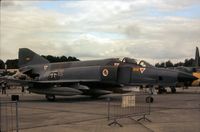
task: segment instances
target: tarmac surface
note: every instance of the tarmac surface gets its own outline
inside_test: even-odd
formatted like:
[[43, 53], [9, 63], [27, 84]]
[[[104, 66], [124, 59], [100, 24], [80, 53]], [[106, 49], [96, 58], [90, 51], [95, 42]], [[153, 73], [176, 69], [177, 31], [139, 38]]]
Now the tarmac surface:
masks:
[[[128, 118], [123, 118], [118, 120], [119, 123], [123, 125], [123, 127], [119, 127], [118, 125], [109, 126], [107, 125], [111, 122], [107, 120], [107, 98], [103, 97], [95, 100], [85, 96], [62, 97], [58, 97], [55, 102], [47, 102], [43, 95], [32, 94], [26, 93], [21, 94], [19, 90], [12, 90], [7, 91], [8, 95], [0, 95], [0, 101], [7, 101], [11, 99], [11, 94], [15, 94], [18, 92], [20, 96], [20, 101], [18, 102], [19, 122], [19, 132], [42, 132], [46, 131], [51, 132], [105, 132], [170, 132], [200, 132], [200, 87], [194, 87], [192, 88], [186, 89], [178, 88], [176, 94], [170, 94], [154, 95], [154, 103], [151, 104], [151, 113], [146, 117], [152, 121], [152, 122], [142, 120], [138, 122], [137, 120], [141, 116], [137, 116], [131, 117], [135, 120], [131, 120]], [[1, 117], [3, 117], [3, 111], [2, 109], [1, 113]], [[12, 121], [13, 127], [15, 125]]]

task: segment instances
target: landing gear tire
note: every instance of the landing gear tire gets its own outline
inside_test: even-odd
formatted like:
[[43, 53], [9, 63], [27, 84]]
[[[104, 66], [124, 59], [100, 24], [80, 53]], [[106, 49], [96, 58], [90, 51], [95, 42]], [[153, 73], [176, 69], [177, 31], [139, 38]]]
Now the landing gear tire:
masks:
[[159, 88], [158, 90], [158, 94], [162, 94], [163, 93], [163, 89]]
[[92, 99], [97, 99], [101, 96], [99, 95], [93, 95], [89, 97]]
[[55, 101], [55, 95], [48, 95], [48, 94], [45, 96], [48, 101]]
[[167, 92], [167, 90], [163, 88], [159, 88], [158, 90], [158, 94], [162, 94]]
[[171, 91], [172, 93], [176, 93], [176, 88], [175, 87], [171, 87]]
[[153, 103], [154, 100], [153, 97], [149, 96], [147, 97], [146, 98], [146, 103]]

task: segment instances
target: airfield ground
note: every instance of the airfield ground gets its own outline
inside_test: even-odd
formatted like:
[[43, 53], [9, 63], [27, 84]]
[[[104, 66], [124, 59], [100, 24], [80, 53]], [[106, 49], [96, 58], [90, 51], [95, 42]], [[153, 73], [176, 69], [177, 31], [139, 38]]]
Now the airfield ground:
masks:
[[[108, 126], [107, 115], [107, 106], [106, 99], [102, 98], [97, 100], [93, 100], [88, 97], [83, 96], [67, 97], [60, 97], [54, 102], [47, 102], [43, 95], [31, 94], [27, 93], [23, 94], [24, 95], [20, 94], [19, 109], [19, 131], [22, 132], [83, 132], [200, 132], [200, 87], [195, 87], [188, 89], [177, 89], [177, 94], [170, 94], [154, 95], [154, 102], [151, 106], [151, 113], [148, 117], [152, 122], [141, 121], [139, 122], [126, 118], [118, 120], [124, 127], [114, 126]], [[0, 95], [1, 101], [10, 100], [10, 95], [16, 93], [13, 93], [17, 91], [7, 91], [9, 95]], [[133, 117], [134, 119], [138, 119], [140, 117]]]

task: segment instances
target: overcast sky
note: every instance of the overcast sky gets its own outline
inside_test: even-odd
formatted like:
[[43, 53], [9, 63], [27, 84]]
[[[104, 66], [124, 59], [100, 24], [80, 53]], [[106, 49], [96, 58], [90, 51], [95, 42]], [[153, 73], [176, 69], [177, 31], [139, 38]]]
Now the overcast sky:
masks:
[[49, 54], [57, 56], [65, 55], [66, 56], [74, 56], [82, 60], [91, 59], [97, 59], [115, 57], [121, 57], [125, 56], [140, 59], [144, 59], [153, 63], [169, 60], [176, 61], [182, 61], [187, 58], [194, 58], [195, 51], [195, 47], [200, 45], [200, 0], [122, 0], [111, 0], [69, 1], [21, 1], [3, 0], [1, 3], [1, 28], [0, 59], [4, 60], [17, 58], [18, 49], [24, 47], [29, 48], [38, 53], [44, 55], [48, 55]]

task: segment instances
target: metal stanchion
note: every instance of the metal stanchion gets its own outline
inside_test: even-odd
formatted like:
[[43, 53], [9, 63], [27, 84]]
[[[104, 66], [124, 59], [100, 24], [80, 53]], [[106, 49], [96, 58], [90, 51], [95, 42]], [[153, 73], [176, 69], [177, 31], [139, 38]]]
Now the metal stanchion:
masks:
[[18, 132], [19, 130], [19, 126], [18, 111], [18, 102], [16, 101], [0, 101], [0, 132], [14, 131]]
[[16, 105], [16, 131], [18, 132], [19, 128], [19, 124], [18, 113], [18, 103], [19, 102], [15, 101]]

